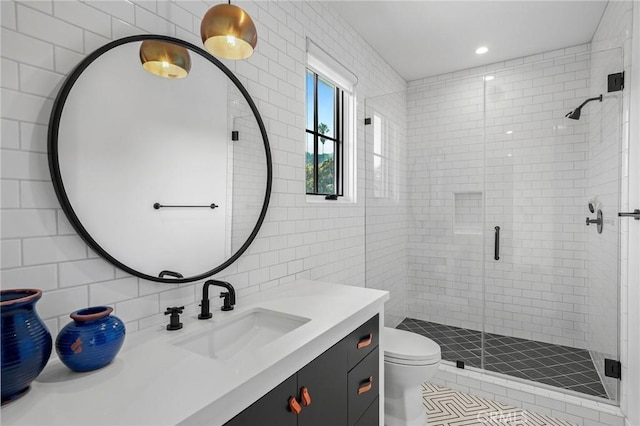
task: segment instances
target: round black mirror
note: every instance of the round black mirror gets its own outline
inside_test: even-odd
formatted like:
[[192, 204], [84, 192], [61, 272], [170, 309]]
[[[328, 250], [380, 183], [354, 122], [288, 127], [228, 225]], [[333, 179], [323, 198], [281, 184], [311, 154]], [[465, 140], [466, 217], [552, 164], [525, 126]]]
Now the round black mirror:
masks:
[[[77, 232], [94, 251], [119, 268], [138, 277], [158, 282], [181, 283], [199, 280], [222, 271], [245, 252], [258, 233], [267, 212], [272, 184], [272, 166], [270, 148], [264, 124], [253, 100], [236, 76], [218, 60], [199, 47], [181, 40], [161, 35], [138, 35], [110, 42], [85, 58], [66, 79], [55, 101], [49, 125], [48, 143], [49, 165], [55, 192], [67, 217]], [[141, 52], [142, 43], [167, 44], [173, 56], [190, 66], [163, 74], [164, 59], [153, 51], [155, 65], [143, 67], [141, 61], [150, 60]]]

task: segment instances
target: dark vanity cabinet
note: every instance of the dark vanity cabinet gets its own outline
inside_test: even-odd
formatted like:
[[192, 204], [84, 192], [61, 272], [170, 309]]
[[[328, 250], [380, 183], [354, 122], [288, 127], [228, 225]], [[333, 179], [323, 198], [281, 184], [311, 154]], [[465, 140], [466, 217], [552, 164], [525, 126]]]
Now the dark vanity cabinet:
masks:
[[228, 422], [226, 426], [350, 426], [373, 426], [379, 424], [378, 386], [379, 382], [379, 321], [376, 315], [283, 382]]

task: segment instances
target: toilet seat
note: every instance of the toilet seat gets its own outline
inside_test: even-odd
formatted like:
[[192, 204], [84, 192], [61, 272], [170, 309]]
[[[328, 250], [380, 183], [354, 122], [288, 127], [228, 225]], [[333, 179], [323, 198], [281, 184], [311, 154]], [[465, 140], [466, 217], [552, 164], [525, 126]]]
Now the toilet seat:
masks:
[[395, 364], [404, 365], [429, 365], [438, 363], [441, 359], [441, 355], [440, 346], [432, 340], [424, 336], [403, 330], [384, 327], [384, 361]]

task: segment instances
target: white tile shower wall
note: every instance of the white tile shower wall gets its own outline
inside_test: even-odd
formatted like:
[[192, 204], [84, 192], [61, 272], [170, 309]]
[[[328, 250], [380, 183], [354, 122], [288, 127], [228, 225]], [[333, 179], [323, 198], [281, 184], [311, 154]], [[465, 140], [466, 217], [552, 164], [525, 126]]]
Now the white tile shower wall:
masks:
[[[586, 290], [585, 286], [586, 236], [583, 215], [586, 180], [587, 125], [568, 123], [563, 116], [588, 94], [589, 60], [587, 44], [409, 83], [409, 181], [411, 230], [409, 240], [409, 313], [416, 318], [479, 330], [485, 321], [485, 331], [583, 348], [586, 344]], [[476, 220], [485, 227], [483, 235], [454, 232], [455, 193], [482, 193], [484, 205], [476, 211]], [[500, 226], [500, 260], [493, 261], [494, 226]], [[492, 75], [485, 83], [483, 75]], [[486, 278], [483, 296], [483, 273]]]
[[[2, 81], [2, 225], [2, 288], [39, 287], [46, 291], [38, 306], [53, 333], [68, 321], [68, 312], [92, 304], [112, 304], [131, 332], [165, 322], [164, 308], [178, 303], [187, 305], [187, 313], [195, 314], [201, 283], [182, 285], [157, 284], [132, 277], [101, 260], [88, 248], [77, 251], [77, 237], [62, 241], [59, 237], [76, 235], [55, 200], [49, 177], [46, 154], [46, 128], [54, 99], [65, 76], [86, 55], [109, 40], [140, 33], [156, 33], [179, 37], [200, 46], [199, 23], [211, 2], [195, 1], [42, 1], [2, 1], [1, 33]], [[240, 5], [254, 18], [259, 34], [257, 50], [249, 60], [224, 62], [239, 78], [255, 101], [262, 115], [271, 144], [274, 166], [273, 194], [266, 220], [257, 238], [244, 256], [217, 277], [231, 281], [238, 289], [241, 303], [242, 296], [298, 278], [318, 279], [360, 286], [365, 286], [364, 196], [353, 204], [306, 204], [304, 193], [304, 101], [305, 37], [310, 37], [358, 76], [357, 99], [403, 91], [407, 85], [329, 5], [319, 2], [239, 1]], [[364, 126], [358, 125], [358, 194], [364, 194]], [[58, 249], [43, 256], [40, 242]], [[363, 105], [357, 104], [358, 124], [364, 119]], [[401, 278], [387, 281], [393, 285], [403, 282]]]
[[[633, 1], [609, 2], [593, 39], [591, 58], [590, 97], [604, 94], [604, 102], [591, 105], [589, 127], [589, 165], [588, 196], [597, 198], [603, 209], [605, 226], [602, 234], [589, 233], [588, 271], [589, 303], [589, 321], [588, 340], [592, 357], [610, 398], [618, 400], [618, 380], [604, 377], [604, 358], [622, 359], [623, 368], [622, 376], [626, 377], [628, 359], [626, 355], [627, 341], [627, 305], [628, 283], [626, 274], [628, 258], [625, 236], [628, 232], [629, 221], [617, 219], [617, 211], [629, 211], [628, 189], [629, 125], [629, 89], [619, 92], [607, 93], [607, 75], [623, 71], [630, 76], [631, 56], [631, 40]], [[618, 278], [619, 261], [621, 274]], [[623, 405], [627, 403], [623, 394]]]
[[[406, 145], [406, 91], [365, 99], [365, 116], [372, 119], [371, 125], [365, 126], [366, 203], [365, 221], [366, 275], [367, 287], [390, 290], [390, 299], [385, 305], [385, 325], [395, 328], [407, 315], [406, 288], [408, 267], [406, 246], [407, 240], [407, 206], [406, 183], [407, 164]], [[374, 162], [374, 152], [380, 156], [380, 163]], [[374, 143], [374, 134], [380, 138]]]

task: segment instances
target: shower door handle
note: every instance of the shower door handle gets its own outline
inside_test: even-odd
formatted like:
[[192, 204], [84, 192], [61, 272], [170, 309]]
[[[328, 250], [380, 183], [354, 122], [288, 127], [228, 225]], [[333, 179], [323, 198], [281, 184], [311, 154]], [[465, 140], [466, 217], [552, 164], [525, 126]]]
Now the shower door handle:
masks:
[[499, 226], [495, 226], [494, 241], [494, 260], [499, 260], [499, 256], [500, 236], [500, 228]]
[[618, 215], [620, 217], [632, 217], [636, 220], [640, 220], [640, 209], [634, 209], [634, 211], [632, 212], [619, 212]]

